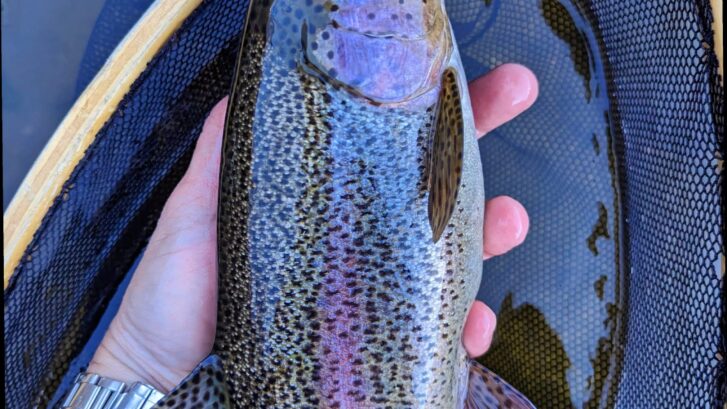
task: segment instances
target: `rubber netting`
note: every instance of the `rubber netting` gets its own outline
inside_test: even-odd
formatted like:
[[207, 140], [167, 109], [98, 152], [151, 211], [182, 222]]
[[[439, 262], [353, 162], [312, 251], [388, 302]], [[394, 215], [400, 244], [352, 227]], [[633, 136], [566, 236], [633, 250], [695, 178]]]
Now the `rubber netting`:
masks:
[[[604, 407], [637, 408], [712, 408], [724, 401], [724, 342], [719, 329], [723, 300], [724, 253], [721, 238], [724, 203], [719, 200], [724, 127], [723, 94], [714, 53], [708, 0], [582, 0], [448, 0], [447, 7], [469, 79], [505, 62], [518, 62], [532, 68], [540, 80], [540, 98], [530, 111], [481, 140], [487, 197], [507, 194], [522, 200], [531, 215], [531, 231], [525, 243], [510, 254], [486, 261], [480, 296], [499, 313], [494, 345], [483, 361], [543, 408]], [[246, 1], [210, 0], [203, 3], [156, 56], [96, 138], [43, 221], [5, 293], [6, 407], [43, 406], [49, 401], [73, 357], [83, 348], [113, 293], [145, 244], [165, 199], [182, 174], [206, 114], [229, 89], [238, 37], [245, 15]], [[103, 11], [88, 52], [107, 56], [119, 37], [109, 27], [123, 23], [117, 12]], [[99, 59], [88, 53], [78, 83], [86, 82], [100, 66]], [[107, 11], [119, 4], [110, 0]]]
[[211, 1], [198, 8], [152, 61], [90, 146], [46, 216], [5, 292], [5, 329], [6, 359], [5, 398], [7, 407], [44, 406], [53, 394], [71, 358], [81, 350], [115, 288], [126, 273], [151, 232], [165, 200], [185, 169], [204, 119], [215, 103], [228, 93], [247, 2], [237, 1]]
[[723, 91], [718, 84], [712, 41], [710, 10], [706, 1], [606, 1], [576, 2], [508, 0], [491, 2], [485, 7], [475, 2], [452, 2], [449, 10], [470, 79], [508, 60], [531, 66], [540, 80], [541, 96], [531, 111], [491, 134], [481, 145], [487, 196], [507, 194], [522, 200], [532, 217], [531, 233], [524, 245], [504, 257], [486, 262], [480, 296], [499, 311], [498, 329], [492, 350], [483, 361], [543, 407], [710, 408], [718, 405], [718, 376], [723, 369], [719, 327], [723, 266], [720, 193], [720, 142], [724, 134]]

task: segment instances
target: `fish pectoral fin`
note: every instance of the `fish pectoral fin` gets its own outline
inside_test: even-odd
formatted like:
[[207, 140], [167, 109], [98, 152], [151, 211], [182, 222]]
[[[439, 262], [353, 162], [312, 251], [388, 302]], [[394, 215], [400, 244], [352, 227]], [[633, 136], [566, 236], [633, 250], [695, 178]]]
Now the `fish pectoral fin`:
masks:
[[153, 408], [171, 408], [186, 409], [195, 407], [198, 408], [216, 408], [221, 409], [232, 408], [232, 406], [224, 376], [223, 367], [220, 358], [215, 355], [211, 355], [203, 361], [176, 387], [156, 404]]
[[449, 68], [443, 73], [441, 87], [434, 124], [432, 128], [432, 140], [429, 158], [429, 187], [428, 214], [434, 242], [438, 241], [449, 222], [455, 208], [459, 186], [461, 179], [464, 142], [464, 124], [460, 90], [455, 69]]
[[469, 360], [469, 377], [467, 389], [467, 395], [465, 399], [464, 409], [497, 409], [501, 408], [524, 409], [535, 409], [535, 407], [526, 397], [503, 380], [498, 376], [474, 360]]

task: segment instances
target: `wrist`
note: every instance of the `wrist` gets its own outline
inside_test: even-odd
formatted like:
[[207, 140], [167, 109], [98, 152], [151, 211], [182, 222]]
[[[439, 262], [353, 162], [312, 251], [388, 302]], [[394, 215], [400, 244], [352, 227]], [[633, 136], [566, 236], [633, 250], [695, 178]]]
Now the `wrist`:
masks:
[[87, 369], [88, 373], [95, 373], [105, 377], [121, 381], [129, 385], [135, 382], [145, 383], [166, 394], [182, 380], [187, 374], [168, 367], [157, 358], [140, 336], [133, 331], [120, 314], [113, 321], [91, 360]]
[[123, 382], [129, 386], [137, 382], [147, 384], [151, 386], [162, 393], [167, 394], [171, 388], [163, 382], [161, 382], [142, 368], [137, 368], [136, 365], [126, 363], [124, 358], [118, 359], [115, 354], [111, 354], [102, 344], [99, 348], [88, 366], [86, 372], [100, 375], [104, 377]]

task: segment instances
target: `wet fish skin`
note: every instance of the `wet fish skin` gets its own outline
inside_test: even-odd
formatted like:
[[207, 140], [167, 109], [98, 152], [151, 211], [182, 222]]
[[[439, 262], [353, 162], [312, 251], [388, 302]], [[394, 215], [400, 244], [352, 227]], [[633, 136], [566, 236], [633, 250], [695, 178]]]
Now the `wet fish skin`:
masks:
[[163, 404], [188, 407], [195, 402], [245, 408], [447, 408], [528, 407], [528, 401], [494, 375], [468, 359], [461, 342], [463, 324], [480, 283], [484, 197], [481, 166], [464, 75], [441, 1], [388, 0], [264, 0], [251, 3], [225, 129], [218, 226], [219, 290], [218, 326], [214, 352]]

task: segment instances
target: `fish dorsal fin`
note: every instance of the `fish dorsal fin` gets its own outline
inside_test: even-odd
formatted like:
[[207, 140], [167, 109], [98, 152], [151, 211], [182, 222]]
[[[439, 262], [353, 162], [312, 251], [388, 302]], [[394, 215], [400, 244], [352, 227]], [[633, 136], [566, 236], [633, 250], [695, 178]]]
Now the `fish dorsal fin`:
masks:
[[454, 211], [459, 185], [461, 180], [464, 139], [464, 126], [460, 90], [455, 69], [449, 68], [443, 72], [441, 87], [434, 124], [429, 167], [429, 191], [428, 214], [434, 242], [438, 241], [446, 227]]
[[211, 355], [203, 361], [176, 387], [167, 395], [154, 406], [154, 408], [163, 408], [186, 409], [196, 408], [203, 409], [209, 409], [213, 408], [220, 409], [232, 408], [232, 406], [224, 376], [222, 363], [217, 355]]
[[535, 409], [535, 406], [523, 395], [495, 374], [474, 360], [469, 360], [469, 377], [466, 397], [463, 409]]

